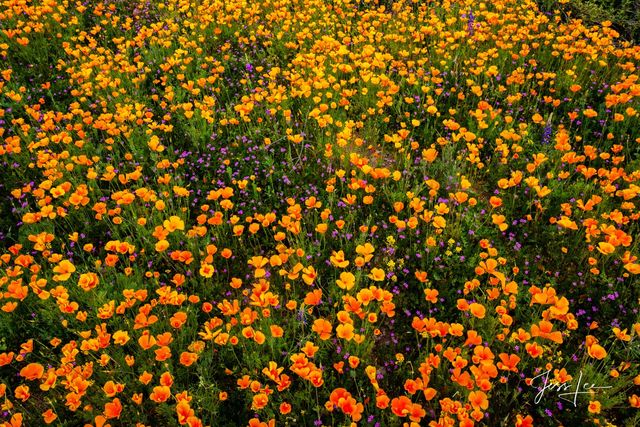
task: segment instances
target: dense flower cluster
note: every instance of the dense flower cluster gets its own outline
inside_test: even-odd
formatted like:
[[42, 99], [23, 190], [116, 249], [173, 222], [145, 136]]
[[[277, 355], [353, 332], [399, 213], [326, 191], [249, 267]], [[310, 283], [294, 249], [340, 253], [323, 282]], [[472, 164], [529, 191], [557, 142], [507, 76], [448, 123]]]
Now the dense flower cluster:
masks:
[[608, 22], [591, 27], [561, 10], [540, 11], [532, 0], [438, 0], [426, 1], [340, 0], [136, 1], [0, 0], [0, 324], [0, 425], [185, 426], [362, 425], [366, 426], [605, 425], [640, 422], [640, 246], [640, 120], [640, 48], [622, 40]]

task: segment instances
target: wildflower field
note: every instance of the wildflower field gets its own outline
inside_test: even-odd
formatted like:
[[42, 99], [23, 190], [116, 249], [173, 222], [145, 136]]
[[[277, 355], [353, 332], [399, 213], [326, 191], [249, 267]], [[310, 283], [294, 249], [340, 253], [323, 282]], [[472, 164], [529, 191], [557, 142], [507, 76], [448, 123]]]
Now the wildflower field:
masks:
[[533, 0], [399, 0], [194, 0], [142, 1], [0, 0], [0, 426], [22, 426], [425, 426], [640, 425], [640, 47], [624, 40], [609, 22], [587, 25], [567, 12], [564, 2], [546, 1], [541, 11]]

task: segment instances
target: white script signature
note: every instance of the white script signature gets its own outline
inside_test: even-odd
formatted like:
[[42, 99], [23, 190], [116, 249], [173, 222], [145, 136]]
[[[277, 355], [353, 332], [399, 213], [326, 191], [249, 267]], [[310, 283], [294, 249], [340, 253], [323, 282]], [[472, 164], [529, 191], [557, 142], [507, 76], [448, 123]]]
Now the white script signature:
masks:
[[582, 379], [583, 375], [581, 370], [574, 388], [573, 380], [562, 383], [555, 381], [551, 381], [550, 376], [551, 370], [548, 370], [532, 378], [531, 386], [535, 386], [534, 381], [540, 377], [542, 382], [542, 387], [536, 395], [534, 400], [534, 404], [538, 404], [544, 396], [546, 392], [556, 392], [559, 398], [572, 403], [576, 406], [578, 395], [591, 393], [591, 390], [596, 391], [598, 390], [612, 388], [612, 386], [599, 386], [586, 382], [582, 384]]

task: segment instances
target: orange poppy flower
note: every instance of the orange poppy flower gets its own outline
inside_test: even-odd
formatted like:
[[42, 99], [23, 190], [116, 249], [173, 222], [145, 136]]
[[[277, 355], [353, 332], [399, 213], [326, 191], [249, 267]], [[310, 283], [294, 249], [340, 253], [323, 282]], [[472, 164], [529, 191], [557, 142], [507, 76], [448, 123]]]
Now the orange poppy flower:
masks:
[[322, 290], [320, 289], [316, 289], [313, 291], [308, 293], [304, 299], [304, 303], [307, 305], [315, 306], [320, 304], [322, 296]]
[[110, 398], [123, 391], [125, 386], [124, 384], [118, 384], [110, 380], [104, 384], [103, 389], [106, 395]]
[[527, 343], [525, 346], [526, 351], [533, 357], [536, 358], [542, 355], [543, 353], [543, 349], [538, 344], [534, 342], [535, 343]]
[[248, 375], [244, 375], [244, 376], [237, 380], [237, 384], [240, 389], [244, 389], [248, 388], [251, 382], [250, 378]]
[[316, 319], [313, 323], [311, 330], [319, 335], [321, 340], [328, 340], [331, 336], [331, 331], [334, 329], [330, 322], [324, 319]]
[[106, 417], [109, 419], [114, 418], [119, 418], [121, 414], [123, 408], [119, 399], [115, 398], [112, 402], [105, 404], [104, 415]]
[[157, 403], [161, 403], [166, 401], [170, 397], [171, 391], [170, 393], [170, 388], [167, 386], [157, 386], [155, 387], [154, 387], [152, 392], [149, 396], [150, 399]]
[[266, 337], [263, 332], [259, 331], [255, 331], [254, 336], [253, 338], [256, 343], [260, 344], [260, 345], [264, 343], [266, 339]]
[[[376, 407], [380, 408], [381, 409], [385, 409], [389, 406], [390, 400], [390, 398], [385, 394], [378, 394], [376, 397]], [[383, 390], [379, 390], [380, 393]]]
[[410, 410], [413, 404], [409, 398], [405, 396], [401, 396], [400, 398], [394, 398], [391, 402], [391, 407], [392, 411], [396, 416], [403, 417], [410, 413]]
[[184, 400], [180, 400], [176, 406], [176, 411], [179, 424], [183, 425], [187, 423], [187, 419], [194, 416], [195, 412], [190, 406], [188, 401]]
[[57, 415], [54, 413], [52, 409], [48, 409], [46, 412], [42, 413], [42, 415], [43, 419], [46, 424], [50, 424], [57, 419]]
[[291, 412], [292, 408], [290, 404], [286, 402], [280, 403], [279, 410], [282, 415], [285, 415]]
[[595, 343], [587, 347], [589, 356], [590, 356], [599, 360], [602, 360], [607, 354], [606, 350], [603, 347], [596, 343]]
[[3, 424], [7, 427], [22, 427], [23, 417], [22, 413], [15, 413], [11, 418], [9, 423], [7, 423]]
[[157, 344], [160, 346], [167, 346], [173, 341], [173, 337], [171, 333], [169, 332], [165, 332], [156, 336], [157, 340]]
[[473, 407], [473, 408], [486, 410], [488, 407], [488, 401], [487, 396], [484, 392], [480, 391], [472, 391], [469, 395], [469, 401]]
[[309, 358], [313, 358], [316, 352], [318, 351], [319, 347], [315, 345], [314, 344], [313, 342], [309, 341], [307, 341], [304, 347], [302, 347], [301, 351], [305, 353]]
[[494, 196], [492, 196], [489, 201], [489, 202], [492, 207], [493, 208], [497, 208], [501, 206], [502, 206], [502, 199], [498, 197]]
[[423, 290], [425, 295], [425, 300], [431, 303], [437, 303], [438, 299], [439, 291], [435, 289], [431, 289], [427, 288]]
[[163, 361], [168, 359], [171, 358], [171, 351], [169, 347], [167, 346], [163, 346], [155, 350], [155, 355], [156, 355], [155, 359], [158, 361]]
[[521, 416], [523, 415], [518, 414], [517, 416], [516, 423], [516, 427], [533, 427], [533, 419], [529, 414], [525, 417]]
[[500, 353], [499, 356], [500, 360], [497, 364], [498, 369], [511, 371], [516, 372], [519, 370], [516, 367], [521, 359], [516, 354], [512, 354]]
[[337, 326], [336, 331], [336, 335], [340, 338], [345, 339], [349, 341], [354, 338], [354, 328], [352, 324], [347, 323], [345, 324], [341, 324]]
[[469, 307], [471, 314], [480, 319], [484, 318], [485, 317], [486, 311], [485, 307], [481, 304], [477, 303], [471, 303]]
[[252, 409], [257, 410], [264, 408], [267, 404], [269, 400], [268, 396], [264, 393], [259, 393], [255, 395], [254, 395], [252, 403]]
[[28, 380], [36, 380], [42, 378], [44, 372], [44, 368], [41, 364], [37, 363], [31, 363], [20, 370], [20, 376], [25, 378]]
[[190, 366], [197, 361], [198, 357], [199, 356], [195, 353], [187, 352], [182, 352], [180, 356], [180, 363], [184, 366]]
[[28, 386], [24, 385], [19, 385], [14, 391], [14, 396], [18, 399], [24, 402], [29, 399], [30, 395], [30, 390]]
[[270, 328], [270, 330], [272, 337], [277, 338], [282, 337], [284, 333], [284, 329], [281, 327], [277, 325], [271, 325]]
[[0, 353], [0, 366], [4, 366], [9, 364], [10, 363], [11, 363], [14, 358], [15, 354], [14, 352], [5, 353], [7, 352], [3, 353]]
[[422, 151], [422, 158], [426, 161], [430, 163], [434, 161], [437, 158], [438, 152], [435, 148], [430, 148]]
[[139, 380], [141, 383], [146, 385], [149, 384], [153, 377], [153, 374], [150, 373], [146, 371], [145, 371], [139, 376]]
[[531, 325], [531, 337], [537, 337], [546, 338], [560, 345], [563, 341], [562, 334], [560, 331], [552, 331], [553, 327], [553, 323], [543, 320], [537, 325]]
[[156, 341], [155, 337], [152, 336], [148, 330], [145, 330], [142, 335], [138, 340], [139, 345], [145, 350], [147, 350], [156, 345]]
[[170, 323], [172, 327], [178, 329], [182, 327], [187, 320], [187, 316], [186, 312], [178, 311], [170, 318]]
[[308, 376], [307, 379], [311, 382], [314, 387], [321, 387], [324, 383], [324, 381], [322, 375], [322, 371], [318, 369], [314, 369], [316, 370], [311, 371]]

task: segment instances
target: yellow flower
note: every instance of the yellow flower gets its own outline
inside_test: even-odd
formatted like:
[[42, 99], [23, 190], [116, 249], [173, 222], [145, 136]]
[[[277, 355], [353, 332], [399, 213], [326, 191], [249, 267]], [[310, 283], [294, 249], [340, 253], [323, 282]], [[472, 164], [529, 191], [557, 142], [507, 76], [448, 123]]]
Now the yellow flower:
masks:
[[81, 274], [79, 280], [78, 284], [83, 290], [88, 291], [94, 288], [99, 284], [99, 280], [98, 276], [94, 273], [85, 273]]
[[385, 278], [385, 271], [379, 268], [373, 268], [368, 276], [370, 278], [375, 281], [383, 281]]
[[72, 273], [76, 271], [75, 267], [69, 260], [63, 260], [53, 269], [54, 273], [57, 273], [53, 278], [54, 281], [64, 281], [68, 280]]
[[342, 324], [337, 326], [336, 331], [336, 335], [340, 338], [345, 339], [349, 342], [354, 336], [354, 326], [348, 323], [344, 324]]
[[508, 224], [505, 223], [505, 216], [503, 215], [499, 215], [493, 214], [492, 216], [492, 220], [493, 224], [498, 225], [500, 231], [504, 231], [508, 228]]
[[162, 252], [166, 250], [169, 246], [169, 242], [166, 240], [165, 239], [158, 241], [155, 245], [155, 250], [158, 252]]
[[186, 228], [182, 219], [176, 216], [171, 216], [169, 219], [164, 221], [163, 224], [164, 228], [170, 232], [172, 232], [176, 230], [183, 230]]
[[600, 242], [598, 245], [598, 251], [605, 255], [609, 255], [615, 251], [615, 247], [611, 244], [607, 242]]
[[345, 256], [344, 252], [341, 250], [337, 252], [333, 251], [332, 255], [330, 258], [331, 264], [337, 267], [341, 268], [345, 268], [349, 265], [349, 261], [345, 260]]
[[215, 270], [213, 266], [209, 264], [205, 264], [203, 263], [200, 268], [199, 272], [202, 277], [208, 278], [212, 277]]
[[341, 272], [340, 277], [336, 282], [339, 287], [348, 291], [352, 289], [355, 283], [355, 277], [352, 273], [348, 272]]
[[309, 267], [302, 269], [303, 273], [302, 277], [304, 282], [308, 285], [310, 285], [314, 282], [317, 275], [313, 266], [309, 266]]
[[624, 268], [632, 274], [640, 274], [640, 264], [634, 263], [627, 263], [629, 264], [625, 264]]

